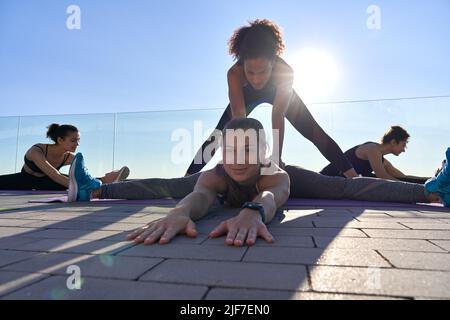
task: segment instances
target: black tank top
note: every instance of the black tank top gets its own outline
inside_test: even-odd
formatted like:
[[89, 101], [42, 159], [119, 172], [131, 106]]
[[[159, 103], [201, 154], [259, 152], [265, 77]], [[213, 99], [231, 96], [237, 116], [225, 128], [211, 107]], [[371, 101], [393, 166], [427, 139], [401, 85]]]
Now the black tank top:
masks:
[[[44, 174], [40, 168], [36, 165], [34, 161], [29, 160], [25, 154], [24, 159], [24, 161], [27, 166], [34, 172], [36, 173], [40, 173]], [[33, 145], [33, 147], [37, 147], [38, 148], [45, 154], [45, 158], [47, 157], [48, 149], [48, 145], [47, 143], [45, 150], [45, 151], [38, 145]], [[66, 154], [64, 158], [62, 163], [57, 167], [55, 168], [59, 171], [60, 169], [64, 164], [66, 162], [69, 155], [70, 154]]]
[[[357, 148], [363, 145], [375, 142], [367, 142], [360, 145], [358, 145], [348, 150], [344, 153], [347, 158], [351, 163], [353, 167], [357, 173], [367, 177], [373, 177], [373, 170], [368, 160], [364, 160], [357, 157], [356, 152]], [[331, 176], [343, 176], [342, 172], [340, 172], [333, 162], [331, 163], [323, 169], [320, 173], [324, 175]], [[382, 162], [384, 162], [384, 157], [382, 157]]]
[[259, 194], [259, 190], [257, 184], [249, 186], [244, 186], [239, 184], [230, 177], [225, 171], [222, 164], [218, 164], [215, 169], [216, 173], [217, 174], [224, 177], [226, 182], [226, 190], [223, 195], [218, 195], [219, 202], [222, 204], [226, 204], [232, 207], [238, 208], [242, 206], [246, 201], [251, 201]]

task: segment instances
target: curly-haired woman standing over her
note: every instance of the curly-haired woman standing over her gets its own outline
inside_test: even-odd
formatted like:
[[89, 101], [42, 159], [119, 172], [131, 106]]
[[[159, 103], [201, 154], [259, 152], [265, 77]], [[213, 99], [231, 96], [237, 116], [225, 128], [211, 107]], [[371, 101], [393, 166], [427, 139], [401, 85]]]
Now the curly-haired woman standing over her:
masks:
[[[248, 26], [244, 26], [236, 30], [229, 41], [229, 52], [237, 61], [229, 70], [227, 75], [230, 101], [216, 128], [221, 131], [227, 122], [234, 118], [247, 117], [250, 112], [261, 103], [267, 103], [272, 104], [272, 129], [278, 130], [278, 141], [274, 141], [274, 150], [278, 149], [279, 159], [272, 159], [281, 162], [285, 126], [284, 122], [285, 118], [306, 138], [312, 142], [329, 161], [336, 164], [341, 174], [347, 177], [354, 177], [358, 175], [336, 142], [326, 134], [324, 130], [318, 125], [305, 105], [292, 87], [294, 76], [293, 70], [280, 56], [285, 48], [280, 29], [276, 24], [269, 20], [253, 20]], [[199, 172], [207, 164], [203, 156], [206, 147], [214, 141], [212, 135], [202, 146], [187, 171], [187, 175]]]
[[[55, 143], [51, 144], [36, 144], [29, 148], [24, 157], [24, 164], [21, 171], [22, 172], [0, 176], [0, 190], [66, 190], [69, 186], [69, 180], [68, 176], [58, 172], [63, 166], [70, 165], [74, 157], [74, 153], [79, 145], [80, 135], [78, 130], [75, 126], [67, 124], [62, 125], [56, 124], [51, 124], [48, 128], [46, 136]], [[123, 167], [122, 169], [105, 174], [100, 180], [105, 183], [109, 183], [124, 179], [129, 175], [129, 168]]]

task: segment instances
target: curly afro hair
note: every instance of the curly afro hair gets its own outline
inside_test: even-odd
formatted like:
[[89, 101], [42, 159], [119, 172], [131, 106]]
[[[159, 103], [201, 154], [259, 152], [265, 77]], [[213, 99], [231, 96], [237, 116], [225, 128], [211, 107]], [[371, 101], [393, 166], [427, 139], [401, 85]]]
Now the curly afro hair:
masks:
[[249, 25], [238, 28], [240, 29], [235, 30], [232, 36], [228, 41], [229, 53], [233, 56], [235, 60], [243, 60], [261, 57], [272, 59], [282, 54], [285, 47], [282, 37], [282, 33], [280, 27], [273, 22], [267, 19], [258, 19], [253, 21], [249, 21]]

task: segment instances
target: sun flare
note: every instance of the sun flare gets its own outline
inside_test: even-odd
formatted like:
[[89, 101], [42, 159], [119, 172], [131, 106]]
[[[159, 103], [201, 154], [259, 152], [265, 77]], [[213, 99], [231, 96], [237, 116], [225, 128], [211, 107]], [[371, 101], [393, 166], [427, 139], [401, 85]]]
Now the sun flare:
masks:
[[308, 48], [300, 51], [287, 59], [287, 61], [294, 70], [294, 87], [302, 99], [313, 102], [318, 101], [322, 101], [328, 97], [336, 88], [339, 76], [338, 66], [333, 55], [326, 51], [312, 48]]

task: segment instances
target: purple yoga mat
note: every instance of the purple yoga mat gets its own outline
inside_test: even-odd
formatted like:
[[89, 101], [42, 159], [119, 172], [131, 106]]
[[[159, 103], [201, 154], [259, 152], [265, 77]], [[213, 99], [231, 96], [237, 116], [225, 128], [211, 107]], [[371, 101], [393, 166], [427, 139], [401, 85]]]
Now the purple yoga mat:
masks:
[[[366, 201], [344, 200], [312, 199], [289, 199], [284, 206], [285, 208], [302, 207], [312, 207], [316, 208], [327, 207], [342, 207], [346, 208], [351, 207], [376, 208], [392, 208], [432, 210], [445, 210], [450, 212], [450, 208], [446, 208], [441, 204], [420, 203], [416, 204], [385, 202], [372, 202]], [[67, 202], [67, 195], [62, 196], [63, 191], [49, 191], [17, 190], [0, 190], [0, 196], [11, 196], [34, 195], [50, 195], [54, 194], [59, 196], [55, 197], [28, 200], [32, 203], [60, 203]], [[179, 201], [176, 199], [163, 199], [141, 200], [107, 199], [95, 199], [90, 202], [90, 205], [101, 204], [115, 204], [122, 205], [126, 204], [133, 205], [174, 205]]]
[[27, 202], [34, 203], [52, 203], [63, 202], [67, 202], [67, 196], [62, 196], [60, 197], [47, 198], [37, 199], [32, 199]]
[[[445, 210], [450, 212], [450, 208], [444, 208], [442, 204], [432, 203], [434, 204], [426, 203], [411, 204], [405, 203], [381, 202], [358, 201], [352, 200], [339, 200], [317, 199], [289, 199], [284, 206], [284, 208], [307, 207], [319, 208], [328, 207], [336, 207], [351, 208], [355, 207], [370, 208], [394, 208], [424, 210], [438, 210], [440, 211]], [[179, 201], [176, 199], [128, 200], [118, 199], [95, 199], [90, 201], [89, 205], [101, 204], [122, 205], [126, 204], [131, 205], [135, 204], [138, 205], [174, 205]], [[28, 200], [29, 202], [36, 203], [44, 203], [67, 202], [67, 196], [63, 196], [59, 197]]]
[[315, 207], [319, 208], [326, 207], [356, 207], [383, 208], [397, 208], [408, 209], [437, 210], [441, 211], [446, 210], [450, 212], [450, 208], [445, 208], [442, 204], [436, 203], [416, 203], [418, 204], [406, 203], [382, 202], [359, 201], [353, 200], [340, 200], [318, 199], [299, 199], [295, 198], [288, 200], [284, 206], [285, 208], [302, 206], [305, 207]]
[[[168, 199], [136, 200], [114, 199], [94, 199], [89, 202], [89, 205], [102, 204], [106, 204], [121, 205], [126, 204], [131, 205], [135, 204], [144, 205], [174, 205], [178, 203], [178, 200], [172, 199]], [[48, 198], [38, 199], [34, 199], [27, 201], [33, 203], [58, 203], [67, 202], [67, 196], [63, 196], [59, 197]], [[77, 202], [81, 204], [86, 202]]]
[[66, 193], [65, 191], [61, 191], [47, 190], [49, 191], [41, 190], [0, 190], [0, 196], [12, 196], [31, 195], [49, 195], [56, 194], [60, 195]]

